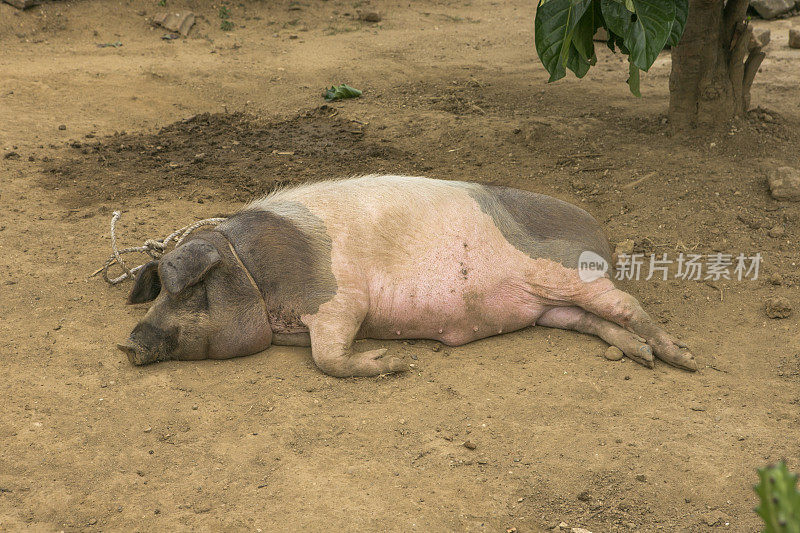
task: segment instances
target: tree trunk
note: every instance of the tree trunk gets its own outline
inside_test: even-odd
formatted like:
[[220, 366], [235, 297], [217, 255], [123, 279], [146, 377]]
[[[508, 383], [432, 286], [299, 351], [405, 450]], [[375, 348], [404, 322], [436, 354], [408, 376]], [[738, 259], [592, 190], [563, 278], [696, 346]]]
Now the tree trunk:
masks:
[[693, 128], [712, 129], [726, 128], [734, 117], [743, 116], [749, 107], [751, 84], [765, 55], [762, 49], [762, 43], [755, 38], [744, 17], [750, 0], [689, 0], [689, 12], [684, 34], [679, 45], [672, 49], [672, 68], [669, 82], [670, 94], [669, 118], [672, 131], [681, 131]]

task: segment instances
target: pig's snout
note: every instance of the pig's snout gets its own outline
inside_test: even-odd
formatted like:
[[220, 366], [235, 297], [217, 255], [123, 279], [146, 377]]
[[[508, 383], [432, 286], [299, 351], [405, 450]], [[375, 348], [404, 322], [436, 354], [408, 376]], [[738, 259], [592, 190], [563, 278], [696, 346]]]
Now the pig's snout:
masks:
[[127, 355], [129, 361], [133, 364], [138, 366], [150, 363], [154, 361], [154, 358], [150, 358], [142, 348], [134, 343], [130, 339], [122, 343], [118, 343], [117, 348]]
[[118, 349], [125, 353], [131, 363], [137, 366], [170, 359], [177, 345], [177, 331], [166, 331], [143, 322], [135, 327], [130, 336], [125, 342], [117, 344]]

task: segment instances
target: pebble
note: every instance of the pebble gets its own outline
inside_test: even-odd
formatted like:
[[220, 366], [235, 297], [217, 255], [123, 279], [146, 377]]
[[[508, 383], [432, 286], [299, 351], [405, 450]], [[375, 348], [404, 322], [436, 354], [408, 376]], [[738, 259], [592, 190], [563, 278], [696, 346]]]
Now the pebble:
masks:
[[475, 450], [477, 447], [477, 445], [468, 440], [463, 443], [463, 445], [464, 447], [471, 450]]
[[800, 201], [800, 170], [791, 167], [785, 166], [776, 169], [771, 172], [768, 177], [768, 184], [772, 197], [778, 200]]
[[587, 502], [591, 501], [591, 495], [589, 491], [588, 490], [582, 492], [578, 494], [577, 499], [580, 501]]
[[765, 301], [765, 312], [768, 317], [774, 319], [779, 319], [788, 318], [792, 313], [792, 306], [788, 299], [784, 297], [773, 297], [775, 298], [770, 298]]
[[780, 273], [774, 272], [776, 273], [772, 273], [768, 276], [767, 280], [770, 284], [779, 286], [783, 284], [783, 277]]
[[770, 237], [777, 238], [783, 237], [785, 234], [785, 228], [781, 225], [777, 225], [773, 227], [767, 232]]
[[638, 481], [642, 482], [646, 482], [647, 480], [647, 476], [644, 474], [639, 474], [634, 478]]
[[380, 14], [376, 12], [367, 12], [361, 15], [361, 20], [366, 22], [375, 23], [379, 22], [383, 19]]
[[66, 125], [62, 124], [58, 126], [58, 130], [63, 131], [67, 129]]
[[622, 359], [623, 353], [620, 349], [615, 346], [609, 346], [604, 353], [604, 357], [608, 360], [613, 361], [617, 361]]
[[616, 256], [625, 255], [629, 255], [633, 254], [634, 250], [634, 241], [630, 239], [627, 239], [620, 242], [616, 245], [615, 252]]
[[788, 43], [790, 48], [800, 49], [800, 29], [789, 29], [789, 41]]

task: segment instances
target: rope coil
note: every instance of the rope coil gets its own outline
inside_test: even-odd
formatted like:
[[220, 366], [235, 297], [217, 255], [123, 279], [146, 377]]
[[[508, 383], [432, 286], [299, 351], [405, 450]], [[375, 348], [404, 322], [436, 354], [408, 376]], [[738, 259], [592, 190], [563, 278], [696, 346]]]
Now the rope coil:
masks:
[[[119, 211], [113, 211], [110, 226], [111, 243], [113, 253], [101, 268], [92, 273], [90, 277], [102, 274], [104, 280], [111, 285], [116, 285], [127, 279], [131, 279], [146, 263], [141, 264], [130, 269], [122, 259], [122, 255], [135, 252], [146, 253], [153, 260], [160, 259], [166, 252], [171, 242], [175, 241], [175, 247], [179, 246], [193, 231], [204, 226], [215, 226], [228, 219], [223, 217], [204, 219], [193, 223], [177, 230], [160, 240], [148, 239], [140, 246], [119, 249], [117, 245], [116, 225], [123, 214]], [[109, 268], [115, 264], [119, 265], [123, 272], [121, 275], [113, 278], [109, 278]]]

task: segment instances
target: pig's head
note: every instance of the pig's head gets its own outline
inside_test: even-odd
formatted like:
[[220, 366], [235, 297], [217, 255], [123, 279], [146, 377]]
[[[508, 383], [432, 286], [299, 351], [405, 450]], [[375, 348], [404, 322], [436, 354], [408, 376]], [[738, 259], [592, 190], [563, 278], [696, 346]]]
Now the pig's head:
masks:
[[167, 360], [193, 360], [209, 358], [220, 359], [252, 354], [267, 348], [271, 344], [272, 334], [261, 293], [254, 285], [223, 235], [216, 232], [204, 232], [164, 255], [160, 260], [146, 263], [137, 275], [127, 303], [140, 303], [156, 300], [145, 316], [136, 326], [127, 341], [118, 345], [133, 364], [140, 365]]

